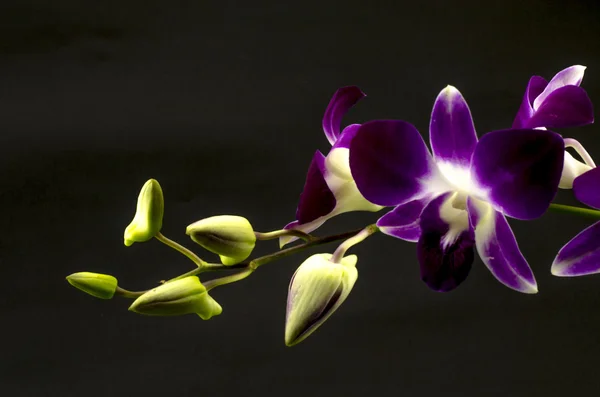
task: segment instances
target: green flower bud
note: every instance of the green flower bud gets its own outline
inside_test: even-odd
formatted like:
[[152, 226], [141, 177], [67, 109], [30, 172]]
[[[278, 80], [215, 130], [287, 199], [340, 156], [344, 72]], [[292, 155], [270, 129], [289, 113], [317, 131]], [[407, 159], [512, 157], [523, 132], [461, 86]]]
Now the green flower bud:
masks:
[[154, 179], [150, 179], [143, 186], [138, 197], [136, 212], [134, 218], [124, 231], [124, 244], [129, 247], [135, 242], [144, 242], [149, 240], [159, 233], [162, 227], [163, 216], [164, 212], [164, 202], [163, 193], [160, 184]]
[[166, 283], [145, 293], [136, 299], [128, 309], [139, 314], [161, 316], [168, 316], [181, 315], [195, 313], [203, 319], [208, 320], [213, 316], [221, 314], [222, 308], [208, 293], [205, 287], [201, 283], [198, 277], [194, 276], [190, 276], [182, 279]]
[[254, 248], [256, 240], [255, 234], [251, 225], [247, 219], [239, 216], [222, 215], [210, 217], [196, 222], [190, 225], [186, 229], [186, 234], [190, 236], [192, 240], [206, 249], [219, 255], [223, 264], [228, 266], [239, 263], [246, 259], [250, 255]]
[[290, 283], [288, 293], [285, 332], [285, 342], [287, 346], [292, 346], [302, 341], [312, 333], [332, 315], [348, 296], [358, 277], [356, 266], [357, 259], [356, 255], [350, 255], [342, 259], [340, 263], [331, 262], [332, 254], [315, 254], [303, 262], [294, 274]]
[[93, 296], [102, 299], [110, 299], [113, 297], [117, 287], [117, 279], [110, 275], [100, 274], [88, 272], [77, 272], [79, 273], [74, 273], [66, 277], [67, 280], [72, 286]]

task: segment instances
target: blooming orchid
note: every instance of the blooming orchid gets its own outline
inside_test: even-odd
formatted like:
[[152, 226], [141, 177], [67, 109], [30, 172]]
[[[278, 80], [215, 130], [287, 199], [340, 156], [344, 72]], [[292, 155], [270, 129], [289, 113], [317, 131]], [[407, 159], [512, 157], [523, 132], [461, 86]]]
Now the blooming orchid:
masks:
[[[457, 288], [468, 276], [477, 251], [481, 260], [499, 282], [516, 291], [532, 294], [538, 290], [533, 272], [520, 250], [507, 218], [526, 220], [537, 218], [550, 209], [600, 217], [600, 211], [552, 203], [558, 188], [572, 189], [575, 197], [588, 206], [600, 209], [600, 171], [581, 143], [549, 130], [593, 123], [593, 107], [585, 91], [580, 86], [586, 67], [575, 65], [560, 71], [549, 82], [537, 75], [531, 78], [511, 129], [488, 132], [478, 139], [469, 106], [457, 88], [448, 86], [439, 93], [434, 103], [429, 126], [430, 150], [413, 124], [398, 120], [377, 120], [341, 127], [343, 116], [366, 95], [354, 85], [336, 90], [326, 109], [323, 119], [323, 131], [332, 148], [326, 155], [316, 151], [309, 168], [296, 212], [296, 220], [281, 229], [259, 232], [246, 217], [235, 215], [215, 215], [190, 223], [185, 233], [201, 247], [220, 258], [220, 263], [205, 259], [161, 233], [164, 202], [162, 189], [156, 180], [150, 179], [140, 191], [135, 219], [125, 229], [125, 245], [155, 240], [186, 256], [196, 267], [151, 289], [133, 291], [123, 288], [113, 275], [77, 271], [66, 278], [69, 283], [84, 292], [104, 300], [118, 296], [135, 300], [129, 310], [140, 314], [165, 316], [197, 314], [205, 320], [222, 313], [222, 308], [209, 294], [212, 290], [248, 278], [261, 266], [317, 246], [340, 241], [333, 253], [323, 252], [307, 257], [293, 274], [288, 289], [284, 341], [287, 346], [296, 345], [314, 333], [345, 303], [358, 278], [358, 256], [346, 252], [370, 236], [380, 232], [416, 244], [422, 280], [434, 291], [446, 292]], [[600, 273], [600, 221], [578, 234], [558, 252], [551, 269], [556, 276], [576, 276]], [[394, 208], [374, 222], [361, 228], [326, 236], [318, 236], [310, 233], [335, 215], [353, 211], [377, 211], [386, 206]], [[293, 247], [254, 257], [255, 248], [261, 241], [279, 239], [280, 247], [296, 239], [304, 240]], [[229, 269], [226, 275], [210, 277], [205, 273]], [[581, 159], [574, 158], [565, 148], [574, 149]]]
[[[580, 87], [586, 67], [579, 65], [574, 65], [558, 72], [549, 82], [540, 76], [532, 76], [529, 81], [521, 105], [513, 123], [513, 128], [565, 128], [581, 126], [593, 123], [594, 119], [592, 103], [585, 90]], [[571, 189], [575, 178], [595, 167], [594, 162], [580, 143], [573, 139], [565, 139], [565, 147], [571, 147], [583, 158], [584, 162], [575, 159], [569, 152], [565, 151], [564, 167], [559, 186], [564, 189]]]
[[[323, 119], [322, 124], [325, 135], [332, 148], [326, 157], [318, 149], [314, 155], [307, 174], [303, 191], [300, 198], [296, 213], [296, 220], [285, 226], [286, 229], [296, 229], [307, 233], [316, 229], [329, 219], [340, 214], [353, 211], [379, 211], [382, 207], [367, 201], [358, 190], [350, 172], [349, 161], [349, 145], [361, 124], [350, 124], [341, 130], [341, 122], [344, 115], [360, 100], [366, 96], [357, 86], [348, 86], [337, 90], [328, 104]], [[281, 247], [295, 240], [296, 237], [286, 236], [279, 239]]]
[[547, 209], [556, 193], [563, 165], [564, 141], [557, 133], [528, 128], [494, 131], [486, 134], [478, 141], [468, 105], [456, 87], [448, 86], [438, 95], [433, 108], [430, 126], [431, 155], [417, 129], [407, 122], [394, 120], [379, 120], [366, 123], [359, 128], [350, 146], [350, 167], [358, 188], [367, 200], [383, 206], [398, 206], [391, 214], [383, 217], [378, 224], [399, 229], [418, 220], [420, 231], [417, 247], [422, 279], [431, 288], [438, 291], [449, 291], [457, 287], [467, 276], [474, 258], [473, 248], [474, 244], [482, 261], [500, 282], [511, 288], [524, 293], [537, 293], [537, 285], [533, 273], [520, 251], [506, 218], [531, 219], [541, 216]]

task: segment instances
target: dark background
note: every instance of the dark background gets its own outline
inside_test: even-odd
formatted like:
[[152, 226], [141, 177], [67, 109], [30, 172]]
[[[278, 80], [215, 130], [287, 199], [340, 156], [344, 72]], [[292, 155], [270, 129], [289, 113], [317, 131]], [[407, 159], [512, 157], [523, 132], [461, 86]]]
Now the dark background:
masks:
[[[448, 295], [432, 292], [420, 281], [414, 245], [378, 235], [352, 250], [359, 255], [359, 279], [347, 302], [313, 336], [294, 348], [284, 347], [283, 336], [287, 285], [295, 269], [310, 252], [332, 252], [335, 244], [268, 265], [244, 281], [212, 292], [225, 311], [206, 323], [195, 316], [153, 318], [130, 314], [126, 300], [100, 301], [67, 285], [65, 275], [84, 270], [115, 275], [126, 289], [143, 289], [193, 268], [186, 258], [155, 241], [126, 248], [122, 243], [123, 230], [132, 218], [139, 189], [149, 177], [159, 179], [167, 200], [163, 233], [193, 248], [184, 231], [188, 223], [219, 213], [247, 216], [258, 231], [275, 230], [291, 220], [314, 149], [329, 150], [319, 123], [332, 93], [343, 85], [359, 85], [369, 96], [346, 117], [345, 123], [381, 118], [405, 118], [426, 134], [433, 98], [449, 83], [458, 87], [469, 102], [479, 133], [510, 126], [530, 75], [551, 76], [574, 63], [588, 66], [583, 84], [593, 101], [600, 101], [600, 5], [595, 0], [297, 2], [225, 1], [3, 1], [0, 10], [0, 260], [1, 289], [0, 394], [7, 396], [398, 396], [585, 396], [600, 390], [600, 276], [565, 279], [550, 276], [549, 267], [559, 247], [592, 221], [552, 213], [532, 222], [510, 221], [521, 247], [537, 276], [540, 294], [522, 295], [499, 284], [477, 258], [468, 281]], [[376, 213], [340, 216], [318, 231], [322, 234], [346, 230], [375, 221]], [[582, 142], [594, 154], [600, 152], [599, 130], [594, 125], [564, 132]], [[261, 243], [258, 254], [278, 249], [275, 242]], [[573, 204], [570, 192], [561, 192], [556, 201]]]

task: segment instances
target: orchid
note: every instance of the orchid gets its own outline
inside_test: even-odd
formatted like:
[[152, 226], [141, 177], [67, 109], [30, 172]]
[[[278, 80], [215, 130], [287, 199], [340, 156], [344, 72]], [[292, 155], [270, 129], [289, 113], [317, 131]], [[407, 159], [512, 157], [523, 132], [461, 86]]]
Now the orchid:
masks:
[[585, 90], [580, 87], [586, 67], [579, 65], [574, 65], [557, 73], [549, 82], [540, 76], [531, 76], [521, 106], [512, 125], [513, 128], [568, 128], [586, 125], [593, 122], [593, 105]]
[[385, 206], [398, 206], [392, 212], [379, 220], [378, 226], [390, 228], [389, 234], [394, 235], [394, 228], [402, 228], [411, 220], [419, 219], [418, 257], [423, 281], [431, 288], [438, 291], [450, 291], [464, 281], [470, 270], [474, 258], [473, 249], [474, 244], [483, 262], [500, 282], [511, 288], [524, 293], [537, 293], [537, 283], [529, 266], [521, 253], [505, 216], [521, 219], [533, 219], [542, 215], [547, 209], [556, 192], [563, 164], [564, 142], [557, 133], [532, 129], [514, 129], [489, 132], [478, 141], [468, 105], [456, 87], [448, 86], [438, 95], [433, 108], [430, 126], [430, 140], [433, 153], [433, 158], [416, 128], [407, 122], [394, 120], [379, 120], [366, 123], [359, 128], [350, 146], [350, 166], [359, 190], [368, 201]]
[[[549, 82], [540, 76], [532, 76], [529, 81], [520, 107], [512, 126], [514, 128], [565, 128], [581, 126], [593, 123], [594, 119], [592, 103], [584, 89], [580, 87], [586, 67], [579, 65], [574, 65], [558, 72]], [[565, 140], [566, 147], [571, 147], [583, 158], [584, 162], [575, 159], [569, 152], [565, 151], [564, 166], [559, 187], [565, 189], [571, 189], [575, 178], [593, 168], [595, 164], [583, 146], [575, 140], [570, 138]]]
[[[363, 197], [357, 188], [350, 171], [349, 162], [349, 145], [361, 124], [355, 124], [347, 125], [342, 131], [341, 124], [343, 116], [360, 100], [366, 96], [358, 87], [348, 86], [337, 90], [328, 104], [324, 115], [322, 124], [325, 135], [332, 148], [326, 157], [318, 149], [314, 155], [307, 174], [304, 188], [301, 194], [296, 213], [296, 220], [286, 225], [284, 229], [294, 229], [308, 233], [315, 230], [328, 220], [337, 215], [353, 211], [370, 211], [375, 212], [384, 208], [368, 201]], [[292, 236], [280, 237], [280, 248], [297, 239]]]
[[[259, 267], [317, 246], [339, 241], [337, 249], [308, 256], [291, 275], [285, 309], [284, 344], [293, 346], [305, 340], [345, 305], [358, 278], [358, 256], [346, 252], [378, 232], [409, 242], [415, 242], [421, 278], [431, 290], [445, 292], [455, 289], [468, 278], [477, 251], [482, 262], [499, 282], [516, 291], [531, 294], [539, 292], [533, 271], [520, 250], [507, 218], [534, 220], [550, 209], [593, 216], [600, 219], [600, 211], [552, 203], [559, 188], [570, 189], [583, 204], [600, 210], [600, 171], [583, 145], [571, 138], [564, 138], [552, 129], [581, 126], [594, 122], [593, 107], [587, 93], [580, 86], [586, 68], [577, 64], [559, 72], [549, 81], [534, 75], [530, 80], [512, 128], [485, 133], [478, 139], [469, 106], [461, 93], [453, 86], [445, 87], [435, 99], [429, 126], [430, 151], [416, 127], [403, 120], [374, 120], [342, 127], [343, 116], [366, 95], [354, 85], [337, 89], [326, 109], [321, 126], [332, 149], [325, 155], [317, 150], [311, 161], [297, 208], [295, 220], [279, 230], [259, 232], [246, 217], [218, 214], [190, 223], [185, 233], [217, 260], [206, 259], [162, 234], [164, 199], [162, 189], [156, 179], [149, 179], [139, 192], [134, 220], [125, 228], [125, 245], [156, 240], [181, 253], [194, 263], [195, 268], [145, 290], [131, 291], [121, 287], [116, 277], [100, 273], [78, 272], [66, 277], [69, 284], [101, 300], [117, 296], [135, 300], [128, 310], [138, 314], [164, 316], [196, 314], [206, 321], [222, 313], [222, 308], [213, 297], [213, 289], [243, 280], [253, 274]], [[600, 273], [600, 221], [578, 234], [559, 251], [550, 270], [556, 276], [576, 276]], [[385, 207], [394, 207], [375, 222], [359, 229], [326, 236], [316, 236], [311, 233], [336, 215], [356, 211], [377, 212]], [[251, 258], [263, 241], [279, 239], [279, 250]], [[206, 279], [203, 273], [223, 271], [226, 275]], [[299, 239], [303, 241], [283, 249], [284, 245]], [[576, 159], [566, 148], [574, 150], [581, 159]]]

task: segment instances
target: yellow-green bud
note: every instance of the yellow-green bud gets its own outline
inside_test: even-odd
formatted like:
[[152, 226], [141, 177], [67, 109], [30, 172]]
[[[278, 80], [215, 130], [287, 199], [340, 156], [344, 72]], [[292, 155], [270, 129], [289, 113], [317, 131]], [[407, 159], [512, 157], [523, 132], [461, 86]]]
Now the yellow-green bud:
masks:
[[110, 299], [113, 297], [117, 287], [117, 279], [110, 275], [100, 274], [88, 272], [77, 272], [79, 273], [74, 273], [66, 277], [67, 280], [72, 286], [93, 296], [102, 299]]
[[205, 287], [201, 283], [198, 277], [194, 276], [190, 276], [182, 279], [166, 283], [145, 293], [136, 299], [128, 309], [139, 314], [161, 316], [171, 316], [189, 314], [195, 313], [203, 319], [207, 320], [216, 315], [221, 314], [222, 308], [208, 293]]
[[356, 266], [357, 259], [356, 255], [350, 255], [344, 258], [338, 263], [331, 262], [332, 254], [315, 254], [303, 262], [293, 275], [288, 292], [285, 333], [285, 342], [287, 346], [292, 346], [302, 341], [311, 334], [332, 315], [348, 296], [358, 277]]
[[186, 229], [186, 234], [190, 236], [192, 240], [206, 249], [219, 255], [223, 264], [227, 266], [237, 264], [248, 258], [254, 248], [256, 241], [256, 236], [251, 225], [247, 219], [239, 216], [222, 215], [207, 218], [196, 222], [190, 225]]
[[154, 179], [150, 179], [143, 186], [138, 197], [136, 211], [134, 218], [124, 231], [124, 245], [129, 246], [136, 242], [144, 242], [150, 240], [161, 231], [164, 211], [164, 202], [163, 193], [160, 184]]

